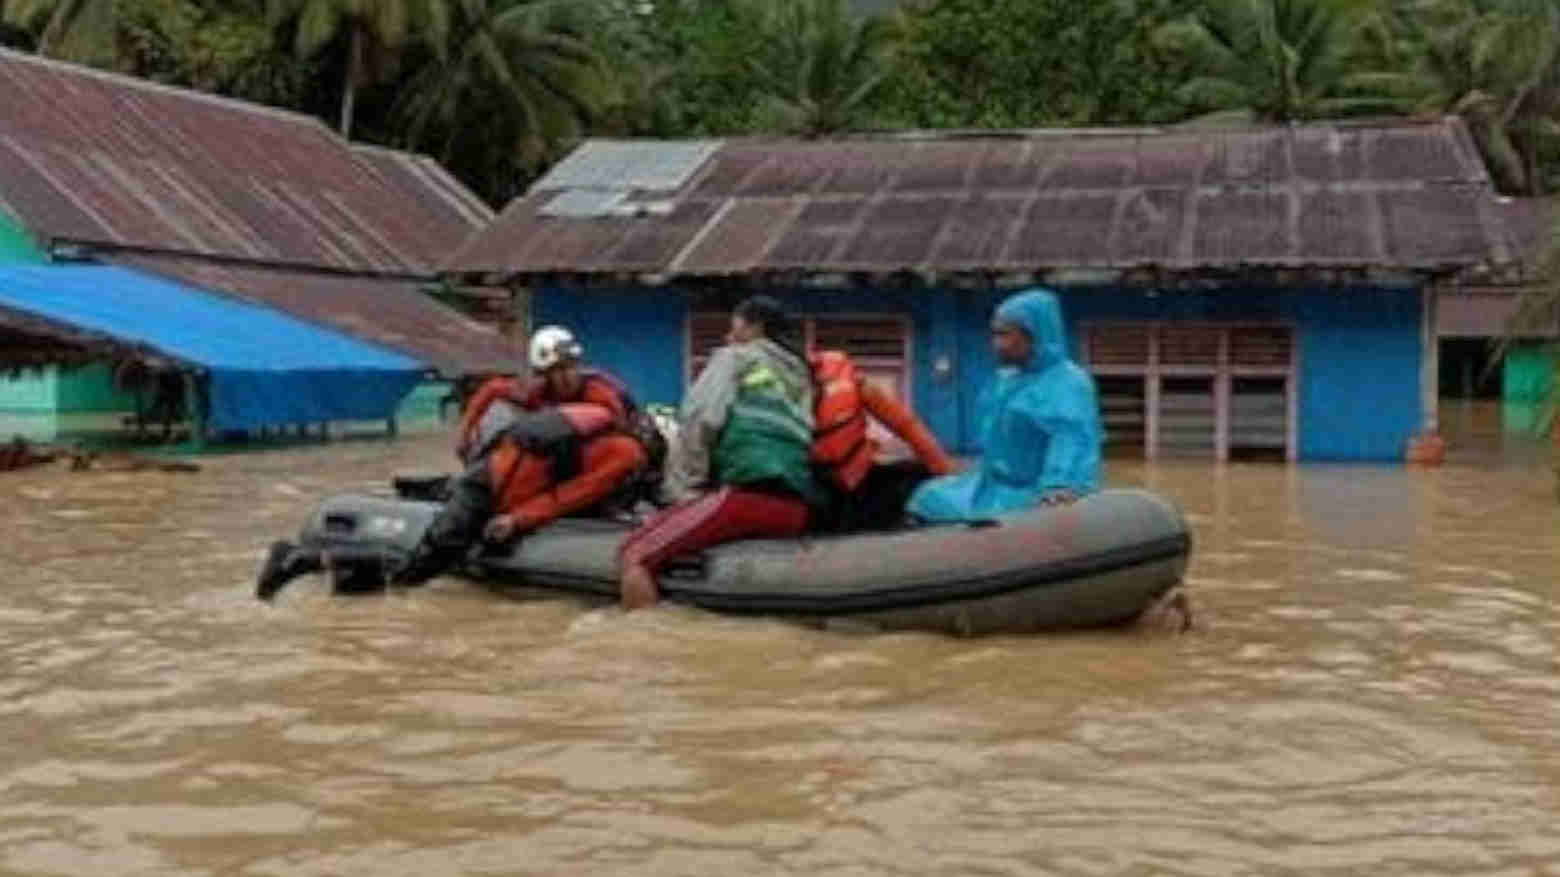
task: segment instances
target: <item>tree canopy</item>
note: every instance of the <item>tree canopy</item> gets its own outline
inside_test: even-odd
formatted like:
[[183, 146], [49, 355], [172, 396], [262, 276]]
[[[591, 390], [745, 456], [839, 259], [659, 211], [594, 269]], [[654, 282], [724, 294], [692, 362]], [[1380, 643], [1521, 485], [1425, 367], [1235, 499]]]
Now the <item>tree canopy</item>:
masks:
[[1181, 123], [1213, 117], [1281, 121], [1383, 113], [1456, 113], [1466, 118], [1502, 190], [1537, 195], [1560, 185], [1560, 0], [900, 0], [262, 0], [0, 0], [0, 44], [318, 115], [357, 139], [431, 153], [497, 207], [586, 135], [686, 137], [777, 133], [805, 136], [895, 128], [1010, 128]]

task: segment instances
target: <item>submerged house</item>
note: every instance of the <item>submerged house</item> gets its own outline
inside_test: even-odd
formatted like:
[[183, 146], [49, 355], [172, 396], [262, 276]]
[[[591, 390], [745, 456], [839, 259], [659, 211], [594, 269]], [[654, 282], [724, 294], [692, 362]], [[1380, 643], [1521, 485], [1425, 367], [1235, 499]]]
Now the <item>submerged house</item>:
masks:
[[[53, 420], [63, 431], [76, 420], [119, 416], [137, 404], [126, 391], [127, 377], [151, 375], [153, 390], [227, 374], [247, 373], [250, 396], [290, 404], [248, 405], [246, 419], [215, 418], [213, 427], [243, 429], [323, 423], [367, 410], [342, 401], [357, 396], [364, 379], [347, 377], [361, 362], [398, 363], [416, 373], [410, 384], [516, 368], [516, 349], [500, 332], [429, 297], [436, 263], [493, 217], [482, 201], [427, 157], [349, 143], [312, 117], [0, 49], [0, 269], [0, 326], [7, 327], [1, 354], [0, 418]], [[286, 373], [303, 368], [340, 378], [315, 386], [317, 405], [300, 409]], [[228, 342], [219, 353], [179, 329], [181, 314], [194, 308], [204, 315], [200, 328]], [[380, 392], [373, 417], [391, 417], [407, 392]], [[93, 309], [94, 288], [124, 307]], [[201, 296], [220, 302], [190, 304]]]
[[[1531, 432], [1560, 371], [1554, 349], [1560, 338], [1560, 325], [1541, 318], [1526, 325], [1512, 325], [1526, 294], [1535, 291], [1532, 285], [1546, 250], [1551, 245], [1560, 222], [1560, 198], [1503, 198], [1498, 208], [1512, 234], [1521, 269], [1494, 279], [1474, 278], [1447, 288], [1440, 297], [1437, 327], [1441, 350], [1440, 394], [1443, 399], [1471, 399], [1500, 400], [1500, 420], [1494, 425], [1502, 432], [1516, 435]], [[1509, 344], [1500, 346], [1510, 333]], [[1490, 361], [1498, 353], [1498, 363]]]
[[1217, 459], [1400, 460], [1412, 435], [1436, 428], [1436, 311], [1441, 286], [1462, 275], [1497, 276], [1513, 255], [1480, 154], [1459, 120], [1336, 123], [1217, 131], [1160, 129], [794, 140], [587, 141], [447, 260], [444, 267], [465, 282], [509, 286], [530, 296], [533, 323], [564, 322], [579, 328], [594, 359], [624, 375], [646, 399], [675, 401], [719, 339], [733, 302], [756, 290], [778, 294], [802, 316], [809, 343], [848, 349], [878, 378], [910, 401], [945, 442], [962, 451], [975, 450], [975, 395], [994, 370], [986, 332], [993, 306], [1012, 290], [1042, 284], [1060, 292], [1077, 356], [1098, 379], [1112, 453], [1150, 457], [1186, 455]]

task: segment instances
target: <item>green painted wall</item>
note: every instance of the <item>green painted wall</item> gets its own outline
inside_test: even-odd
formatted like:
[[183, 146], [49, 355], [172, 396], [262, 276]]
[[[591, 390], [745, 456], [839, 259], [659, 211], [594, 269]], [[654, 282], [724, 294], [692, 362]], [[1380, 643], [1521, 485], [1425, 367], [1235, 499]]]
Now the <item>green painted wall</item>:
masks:
[[59, 376], [56, 403], [59, 411], [67, 413], [84, 412], [134, 412], [136, 399], [132, 393], [121, 391], [114, 386], [110, 366], [102, 363], [95, 363], [80, 368], [62, 372]]
[[[439, 400], [449, 392], [450, 384], [442, 381], [425, 381], [411, 390], [398, 406], [395, 416], [399, 424], [405, 426], [432, 425], [438, 424], [439, 412]], [[458, 411], [451, 406], [447, 411], [451, 418], [458, 417]]]
[[21, 227], [4, 212], [0, 212], [0, 263], [21, 261], [26, 262], [42, 262], [46, 259], [31, 238]]
[[57, 370], [51, 367], [37, 371], [28, 371], [14, 376], [0, 377], [0, 440], [9, 440], [15, 435], [38, 441], [52, 441], [57, 437], [58, 425], [55, 404], [57, 385]]
[[1557, 362], [1560, 362], [1560, 346], [1533, 343], [1513, 346], [1506, 354], [1503, 369], [1504, 401], [1502, 408], [1503, 429], [1509, 434], [1531, 434], [1541, 430], [1544, 425], [1540, 421], [1550, 409], [1546, 401], [1555, 388]]
[[1506, 354], [1503, 370], [1504, 397], [1509, 401], [1522, 402], [1537, 402], [1543, 400], [1554, 387], [1556, 361], [1560, 353], [1554, 346], [1535, 344], [1514, 345]]
[[[13, 376], [0, 376], [0, 440], [8, 440], [13, 434], [43, 440], [52, 440], [56, 433], [56, 406], [58, 374], [54, 368], [32, 371]], [[5, 211], [0, 211], [0, 264], [20, 262], [42, 262], [46, 259], [27, 233]]]
[[0, 379], [0, 441], [17, 434], [40, 440], [53, 440], [65, 434], [85, 434], [119, 429], [122, 415], [134, 412], [134, 396], [115, 389], [108, 365], [96, 364], [72, 370], [64, 370], [54, 367]]
[[56, 405], [58, 372], [56, 368], [51, 367], [36, 371], [27, 371], [11, 377], [0, 378], [0, 411], [12, 413], [29, 413], [41, 411], [53, 411]]

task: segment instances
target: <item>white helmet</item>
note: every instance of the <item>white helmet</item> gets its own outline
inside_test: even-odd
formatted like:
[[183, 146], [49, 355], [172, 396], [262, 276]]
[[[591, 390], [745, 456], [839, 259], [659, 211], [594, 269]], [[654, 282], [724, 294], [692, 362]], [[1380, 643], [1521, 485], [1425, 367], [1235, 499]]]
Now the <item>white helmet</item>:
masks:
[[557, 365], [566, 358], [579, 359], [583, 353], [583, 347], [569, 330], [561, 326], [551, 325], [538, 329], [532, 336], [529, 349], [530, 366], [537, 371], [545, 371]]

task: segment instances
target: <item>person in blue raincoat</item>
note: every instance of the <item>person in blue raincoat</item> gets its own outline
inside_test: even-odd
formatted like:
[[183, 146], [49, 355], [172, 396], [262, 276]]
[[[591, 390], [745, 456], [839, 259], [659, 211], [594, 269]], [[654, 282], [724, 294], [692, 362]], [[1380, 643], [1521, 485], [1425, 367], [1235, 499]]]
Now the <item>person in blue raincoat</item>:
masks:
[[911, 495], [906, 512], [925, 522], [951, 522], [983, 519], [1041, 504], [1067, 502], [1099, 489], [1103, 435], [1096, 391], [1091, 375], [1067, 356], [1067, 343], [1057, 296], [1041, 288], [1013, 295], [1000, 304], [992, 321], [992, 345], [1000, 366], [994, 381], [982, 392], [977, 404], [977, 428], [983, 456], [968, 472], [927, 480]]

